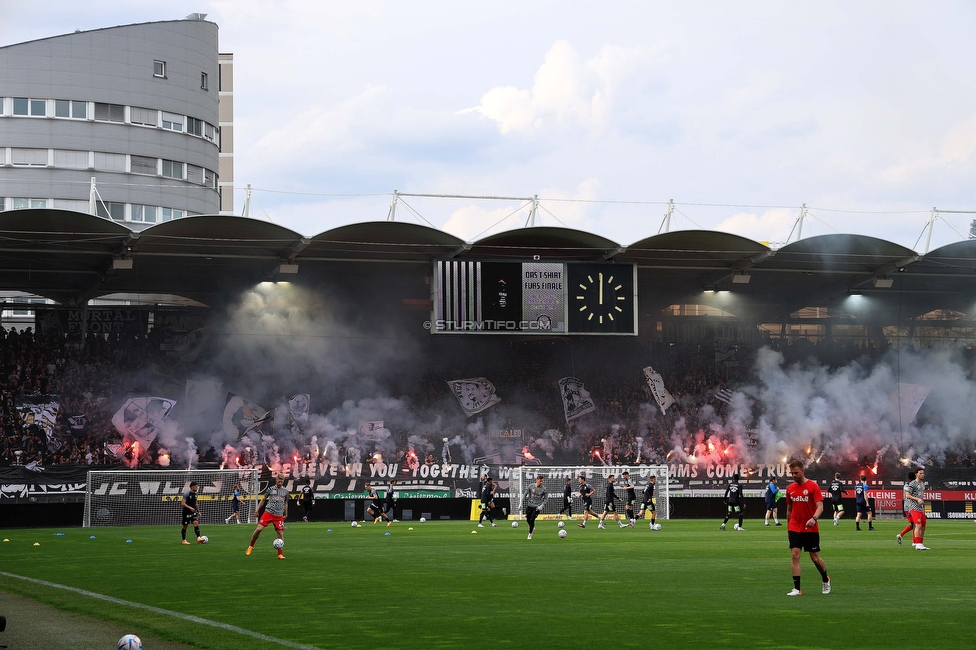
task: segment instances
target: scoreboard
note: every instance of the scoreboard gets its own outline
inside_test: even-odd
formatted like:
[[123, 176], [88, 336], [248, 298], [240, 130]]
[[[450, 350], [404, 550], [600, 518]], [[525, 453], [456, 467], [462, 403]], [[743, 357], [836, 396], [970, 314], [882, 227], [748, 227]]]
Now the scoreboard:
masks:
[[435, 334], [580, 334], [637, 335], [636, 267], [631, 264], [573, 262], [521, 262], [499, 261], [440, 260], [434, 263], [431, 286], [432, 310], [430, 331]]

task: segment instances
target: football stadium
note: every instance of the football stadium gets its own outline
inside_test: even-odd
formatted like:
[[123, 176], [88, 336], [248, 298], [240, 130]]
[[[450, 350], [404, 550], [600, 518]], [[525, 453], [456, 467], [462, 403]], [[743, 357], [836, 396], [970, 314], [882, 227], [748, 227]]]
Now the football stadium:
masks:
[[[204, 15], [106, 27], [159, 9], [58, 3], [0, 3], [0, 375], [0, 648], [89, 650], [472, 648], [967, 648], [973, 646], [972, 587], [976, 566], [976, 219], [967, 234], [950, 220], [969, 218], [976, 132], [966, 74], [948, 63], [972, 59], [971, 11], [954, 5], [885, 13], [872, 8], [706, 7], [644, 3], [594, 5], [434, 3], [425, 11], [407, 3], [203, 2], [222, 25]], [[913, 247], [904, 224], [928, 218]], [[936, 225], [952, 227], [952, 243], [932, 242]], [[442, 218], [420, 212], [432, 206], [461, 206]], [[938, 44], [918, 48], [919, 35], [938, 34]]]

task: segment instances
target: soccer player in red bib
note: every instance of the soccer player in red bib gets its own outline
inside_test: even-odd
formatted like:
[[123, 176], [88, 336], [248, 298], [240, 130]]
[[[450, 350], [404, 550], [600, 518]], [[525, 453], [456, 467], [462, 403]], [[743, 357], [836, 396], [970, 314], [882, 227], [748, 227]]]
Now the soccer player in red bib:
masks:
[[[289, 492], [284, 486], [284, 474], [276, 474], [275, 479], [275, 485], [267, 487], [255, 511], [256, 517], [264, 505], [264, 512], [260, 516], [259, 522], [253, 533], [248, 547], [245, 555], [250, 555], [258, 538], [266, 526], [272, 525], [277, 533], [277, 537], [283, 541], [284, 522], [287, 516]], [[283, 550], [278, 547], [277, 552], [278, 559], [284, 560]]]
[[800, 585], [801, 570], [800, 561], [801, 551], [807, 551], [822, 578], [822, 594], [829, 594], [831, 585], [824, 561], [820, 558], [820, 538], [818, 524], [818, 519], [823, 510], [823, 497], [818, 484], [804, 477], [804, 466], [801, 461], [794, 459], [788, 463], [789, 471], [795, 481], [786, 488], [788, 531], [789, 543], [791, 551], [791, 564], [794, 587], [787, 596], [802, 596]]

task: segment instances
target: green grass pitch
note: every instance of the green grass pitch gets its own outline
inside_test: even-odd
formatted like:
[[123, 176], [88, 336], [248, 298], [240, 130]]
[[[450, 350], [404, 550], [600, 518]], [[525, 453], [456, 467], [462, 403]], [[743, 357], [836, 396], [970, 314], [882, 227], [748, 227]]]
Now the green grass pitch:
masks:
[[[976, 634], [973, 619], [976, 529], [971, 522], [931, 522], [925, 542], [934, 550], [925, 553], [894, 543], [902, 522], [881, 521], [878, 532], [855, 532], [851, 520], [835, 528], [828, 520], [822, 528], [823, 555], [833, 582], [833, 593], [821, 595], [819, 576], [806, 554], [802, 555], [803, 597], [785, 597], [792, 587], [786, 529], [747, 520], [745, 532], [717, 531], [718, 521], [663, 521], [663, 530], [650, 532], [642, 521], [633, 529], [567, 526], [568, 538], [557, 538], [555, 522], [539, 522], [533, 541], [526, 541], [527, 524], [478, 529], [473, 522], [414, 522], [351, 528], [348, 523], [288, 523], [284, 561], [277, 561], [272, 545], [273, 531], [266, 529], [250, 558], [243, 554], [253, 528], [248, 525], [205, 526], [210, 544], [180, 546], [179, 527], [82, 528], [26, 530], [0, 530], [0, 570], [234, 625], [280, 639], [323, 648], [579, 648], [659, 646], [681, 648], [813, 648], [972, 647]], [[231, 632], [95, 600], [74, 593], [0, 576], [0, 588], [95, 618], [130, 624], [133, 630], [204, 648], [276, 647]]]

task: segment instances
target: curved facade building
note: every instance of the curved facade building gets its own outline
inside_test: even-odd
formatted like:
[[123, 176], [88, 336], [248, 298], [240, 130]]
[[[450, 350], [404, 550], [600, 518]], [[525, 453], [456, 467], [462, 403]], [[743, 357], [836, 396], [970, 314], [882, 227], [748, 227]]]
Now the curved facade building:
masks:
[[194, 214], [220, 213], [221, 122], [218, 113], [219, 74], [217, 25], [196, 15], [187, 19], [121, 26], [75, 33], [0, 47], [0, 199], [3, 209], [50, 208], [89, 212], [92, 177], [97, 191], [96, 213], [135, 229]]

